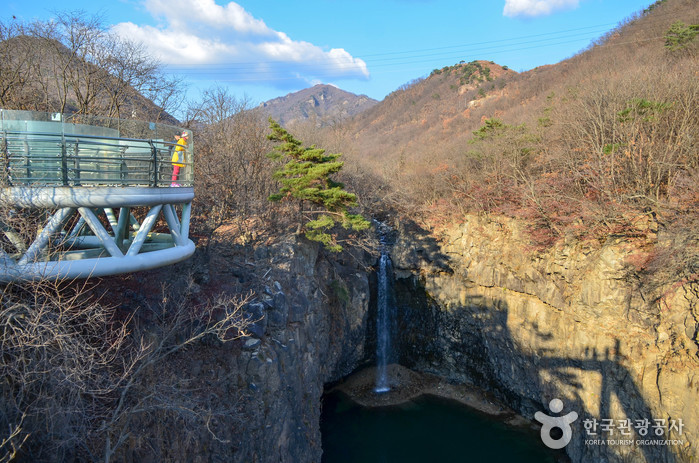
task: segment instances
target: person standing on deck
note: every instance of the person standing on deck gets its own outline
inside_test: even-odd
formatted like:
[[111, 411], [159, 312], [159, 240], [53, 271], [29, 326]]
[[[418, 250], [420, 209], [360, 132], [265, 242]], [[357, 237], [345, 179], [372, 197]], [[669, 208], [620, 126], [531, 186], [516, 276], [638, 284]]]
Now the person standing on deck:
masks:
[[175, 149], [173, 153], [171, 161], [173, 165], [173, 170], [171, 187], [180, 187], [181, 185], [177, 182], [180, 170], [184, 166], [186, 149], [187, 144], [189, 135], [187, 131], [183, 131], [181, 136], [175, 135], [177, 142]]

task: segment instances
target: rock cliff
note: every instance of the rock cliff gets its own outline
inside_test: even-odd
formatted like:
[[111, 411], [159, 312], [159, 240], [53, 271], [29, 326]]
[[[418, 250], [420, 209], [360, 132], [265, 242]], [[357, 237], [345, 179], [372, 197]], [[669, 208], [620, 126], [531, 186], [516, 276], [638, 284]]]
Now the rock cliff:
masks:
[[215, 340], [200, 342], [155, 368], [151, 373], [152, 390], [159, 390], [176, 385], [187, 387], [194, 403], [202, 403], [216, 412], [204, 424], [198, 422], [191, 426], [180, 418], [174, 420], [166, 413], [154, 413], [139, 417], [137, 424], [131, 426], [131, 438], [118, 457], [118, 461], [148, 462], [165, 461], [202, 462], [321, 462], [320, 409], [324, 385], [349, 374], [363, 361], [370, 293], [369, 278], [365, 265], [370, 265], [369, 256], [328, 255], [317, 244], [294, 236], [268, 245], [249, 245], [235, 252], [236, 243], [225, 243], [212, 250], [210, 260], [201, 265], [192, 264], [202, 275], [195, 275], [201, 292], [231, 291], [238, 294], [243, 286], [256, 286], [255, 298], [246, 308], [249, 318], [256, 321], [249, 330], [252, 335], [239, 341], [221, 344]]
[[[546, 252], [530, 251], [525, 231], [517, 221], [473, 216], [437, 239], [414, 225], [401, 225], [392, 251], [397, 312], [396, 361], [416, 371], [436, 375], [443, 384], [467, 384], [486, 390], [514, 411], [532, 420], [536, 412], [556, 415], [547, 407], [555, 397], [564, 403], [563, 415], [574, 410], [579, 416], [573, 424], [573, 440], [564, 448], [573, 462], [639, 461], [652, 462], [696, 461], [697, 456], [699, 416], [695, 411], [699, 397], [698, 365], [699, 291], [696, 282], [673, 282], [650, 292], [631, 277], [627, 264], [639, 248], [658, 238], [651, 228], [646, 238], [610, 237], [605, 243], [570, 240]], [[186, 379], [199, 399], [222, 404], [229, 410], [187, 433], [180, 422], [170, 422], [155, 414], [137, 423], [144, 433], [125, 447], [119, 461], [268, 462], [319, 462], [322, 453], [319, 423], [323, 386], [346, 376], [374, 355], [371, 300], [376, 290], [369, 267], [373, 262], [371, 257], [328, 256], [314, 244], [293, 237], [270, 245], [247, 246], [243, 256], [226, 256], [225, 246], [217, 252], [202, 286], [227, 284], [238, 293], [237, 282], [256, 280], [258, 298], [246, 308], [255, 322], [251, 337], [237, 344], [202, 343], [154, 370], [154, 384], [177, 384], [174, 378]], [[652, 439], [668, 440], [667, 446], [646, 442]], [[638, 424], [648, 419], [647, 434]]]
[[[649, 295], [630, 277], [628, 260], [644, 243], [622, 237], [610, 237], [605, 243], [570, 241], [544, 253], [530, 251], [522, 225], [510, 220], [467, 217], [462, 225], [447, 232], [439, 243], [417, 227], [403, 226], [392, 254], [397, 275], [396, 295], [398, 303], [401, 363], [417, 370], [432, 373], [459, 382], [472, 383], [496, 393], [506, 404], [532, 420], [536, 411], [552, 414], [547, 405], [554, 397], [564, 401], [563, 414], [575, 410], [580, 417], [573, 425], [573, 439], [565, 449], [573, 461], [694, 461], [699, 455], [699, 415], [696, 411], [699, 397], [697, 323], [699, 318], [698, 283], [674, 282]], [[648, 439], [675, 440], [661, 445], [647, 443]], [[652, 228], [644, 240], [658, 239]], [[646, 418], [650, 422], [645, 435], [641, 424]]]
[[238, 450], [234, 455], [236, 461], [319, 462], [321, 454], [320, 407], [324, 384], [348, 375], [364, 358], [364, 345], [369, 303], [368, 275], [350, 262], [324, 256], [317, 245], [301, 240], [291, 243], [282, 243], [271, 248], [259, 248], [255, 255], [257, 265], [268, 265], [270, 269], [268, 276], [272, 284], [258, 305], [251, 307], [257, 317], [264, 315], [258, 335], [246, 342], [242, 354], [236, 359], [239, 384], [251, 391], [246, 400], [244, 432], [239, 438]]

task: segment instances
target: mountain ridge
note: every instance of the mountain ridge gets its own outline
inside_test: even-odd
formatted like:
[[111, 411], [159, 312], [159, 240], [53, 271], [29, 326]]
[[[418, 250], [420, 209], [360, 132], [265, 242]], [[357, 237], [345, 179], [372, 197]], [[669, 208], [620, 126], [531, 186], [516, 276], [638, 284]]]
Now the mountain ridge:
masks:
[[378, 104], [378, 101], [364, 95], [358, 95], [341, 89], [335, 86], [326, 84], [319, 84], [308, 88], [266, 101], [260, 104], [260, 108], [282, 125], [291, 125], [302, 122], [312, 122], [318, 127], [323, 127], [331, 125], [339, 121], [351, 118]]

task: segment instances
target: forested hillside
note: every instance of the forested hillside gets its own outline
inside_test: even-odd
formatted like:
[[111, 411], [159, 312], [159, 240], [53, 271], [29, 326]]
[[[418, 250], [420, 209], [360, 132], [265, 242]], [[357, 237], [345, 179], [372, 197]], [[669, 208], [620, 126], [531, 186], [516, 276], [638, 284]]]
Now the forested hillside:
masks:
[[[489, 61], [473, 61], [434, 71], [426, 79], [410, 82], [344, 128], [344, 148], [353, 161], [365, 168], [357, 174], [357, 187], [376, 194], [376, 200], [405, 212], [418, 213], [430, 226], [458, 222], [462, 214], [491, 212], [525, 219], [530, 225], [532, 247], [546, 247], [567, 236], [601, 238], [610, 234], [642, 234], [659, 225], [679, 251], [697, 240], [699, 193], [699, 78], [697, 27], [699, 13], [693, 0], [662, 0], [632, 17], [580, 53], [560, 63], [517, 74]], [[697, 258], [691, 253], [681, 252], [684, 265]], [[650, 266], [650, 261], [637, 263], [642, 267]]]

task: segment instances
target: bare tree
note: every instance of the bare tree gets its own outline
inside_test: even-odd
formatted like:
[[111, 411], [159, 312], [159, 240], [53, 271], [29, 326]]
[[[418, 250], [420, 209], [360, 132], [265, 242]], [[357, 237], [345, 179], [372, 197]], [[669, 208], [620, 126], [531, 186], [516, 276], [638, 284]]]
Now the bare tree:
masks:
[[0, 461], [8, 461], [18, 455], [33, 461], [97, 460], [110, 461], [129, 436], [134, 417], [165, 408], [170, 413], [184, 413], [190, 422], [203, 426], [216, 411], [195, 401], [175, 385], [162, 384], [155, 388], [147, 388], [147, 373], [152, 367], [185, 347], [210, 337], [224, 343], [244, 336], [248, 321], [241, 310], [250, 297], [221, 297], [209, 304], [192, 305], [186, 291], [164, 299], [160, 307], [150, 310], [156, 315], [149, 324], [137, 326], [131, 316], [122, 316], [120, 312], [100, 302], [92, 285], [42, 281], [28, 284], [6, 286], [0, 294], [0, 352], [3, 358], [0, 368], [2, 400], [0, 404]]
[[[160, 63], [152, 58], [142, 44], [123, 39], [110, 34], [105, 36], [102, 45], [104, 49], [97, 64], [104, 72], [100, 85], [103, 89], [105, 96], [101, 101], [103, 107], [100, 112], [111, 117], [121, 118], [125, 116], [122, 112], [123, 107], [127, 105], [133, 107], [133, 101], [140, 95], [152, 101], [158, 109], [157, 114], [152, 115], [150, 119], [159, 120], [163, 112], [182, 110], [180, 106], [183, 87], [183, 80], [175, 75], [171, 77], [164, 75]], [[128, 118], [134, 114], [126, 114]]]
[[[158, 120], [164, 113], [175, 109], [184, 90], [181, 78], [166, 76], [160, 63], [148, 54], [143, 45], [117, 36], [109, 31], [100, 16], [89, 16], [83, 12], [60, 12], [53, 21], [37, 21], [28, 25], [13, 21], [7, 24], [0, 23], [0, 71], [0, 101], [6, 109], [29, 109], [99, 115], [113, 117], [145, 117]], [[123, 114], [126, 107], [129, 114]]]
[[21, 106], [26, 96], [25, 92], [28, 88], [35, 57], [30, 43], [25, 36], [25, 29], [23, 25], [14, 20], [7, 24], [0, 23], [0, 104], [5, 108], [17, 101]]
[[223, 88], [213, 88], [204, 93], [202, 102], [190, 108], [193, 121], [189, 123], [197, 126], [197, 161], [195, 166], [198, 187], [195, 200], [200, 211], [205, 211], [202, 223], [209, 237], [227, 221], [245, 217], [253, 213], [263, 216], [271, 213], [267, 197], [273, 192], [274, 184], [270, 177], [272, 169], [270, 161], [265, 157], [271, 148], [266, 138], [267, 123], [265, 118], [258, 110], [251, 108], [247, 99], [238, 100]]
[[209, 337], [223, 343], [232, 341], [247, 335], [244, 329], [254, 321], [246, 317], [242, 308], [251, 300], [252, 295], [234, 297], [221, 295], [211, 302], [203, 306], [192, 308], [188, 296], [192, 283], [191, 279], [182, 293], [171, 296], [171, 288], [163, 288], [162, 305], [150, 311], [154, 319], [146, 328], [137, 329], [135, 339], [139, 340], [138, 349], [132, 350], [129, 366], [119, 379], [114, 401], [95, 431], [104, 462], [109, 462], [117, 453], [119, 449], [131, 436], [133, 422], [140, 416], [156, 412], [168, 414], [183, 418], [191, 426], [206, 426], [211, 417], [231, 414], [230, 408], [225, 406], [214, 408], [198, 402], [192, 396], [186, 380], [181, 380], [176, 384], [148, 384], [146, 377], [148, 372], [174, 354]]

